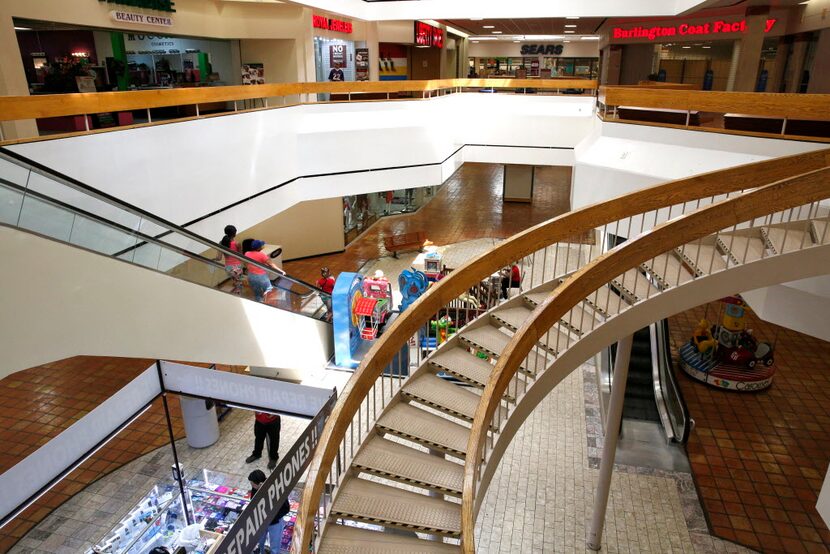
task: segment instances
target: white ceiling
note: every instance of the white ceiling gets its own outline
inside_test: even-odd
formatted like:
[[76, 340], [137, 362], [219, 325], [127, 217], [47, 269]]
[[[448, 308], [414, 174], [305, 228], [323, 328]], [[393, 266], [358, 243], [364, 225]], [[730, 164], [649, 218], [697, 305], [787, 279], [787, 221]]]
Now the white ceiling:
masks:
[[291, 3], [300, 4], [358, 19], [371, 20], [432, 19], [467, 19], [471, 18], [502, 19], [578, 16], [585, 17], [619, 17], [672, 16], [711, 5], [715, 0], [525, 0], [517, 2], [501, 0], [292, 0]]

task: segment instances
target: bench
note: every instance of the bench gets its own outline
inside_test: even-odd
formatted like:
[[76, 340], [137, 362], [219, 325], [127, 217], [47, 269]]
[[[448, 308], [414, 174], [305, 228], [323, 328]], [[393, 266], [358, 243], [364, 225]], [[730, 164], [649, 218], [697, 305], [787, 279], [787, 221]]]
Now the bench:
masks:
[[384, 237], [384, 246], [386, 250], [392, 253], [395, 258], [398, 258], [398, 251], [415, 250], [422, 251], [426, 238], [422, 231], [414, 232], [397, 234]]
[[[687, 121], [687, 112], [683, 110], [662, 109], [652, 108], [641, 108], [629, 106], [620, 106], [616, 109], [620, 119], [680, 125], [685, 125]], [[696, 126], [700, 124], [700, 115], [698, 111], [693, 110], [688, 113], [688, 124], [691, 126]]]

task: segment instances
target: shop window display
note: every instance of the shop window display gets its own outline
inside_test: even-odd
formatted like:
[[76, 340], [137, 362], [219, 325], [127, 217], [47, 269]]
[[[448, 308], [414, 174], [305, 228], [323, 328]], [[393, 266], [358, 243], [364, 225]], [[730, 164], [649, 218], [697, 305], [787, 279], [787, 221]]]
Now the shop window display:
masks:
[[437, 193], [437, 187], [419, 187], [417, 188], [401, 189], [372, 193], [354, 195], [343, 197], [343, 216], [345, 243], [348, 244], [380, 218], [389, 215], [397, 215], [414, 212], [427, 203]]

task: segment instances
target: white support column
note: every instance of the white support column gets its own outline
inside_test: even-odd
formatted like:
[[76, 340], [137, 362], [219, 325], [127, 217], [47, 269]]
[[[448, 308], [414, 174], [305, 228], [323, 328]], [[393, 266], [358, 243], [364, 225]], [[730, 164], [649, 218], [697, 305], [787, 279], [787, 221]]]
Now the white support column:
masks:
[[618, 342], [617, 347], [609, 406], [598, 482], [594, 502], [593, 514], [587, 542], [588, 548], [597, 551], [601, 549], [601, 542], [613, 468], [623, 408], [629, 363], [633, 339], [633, 335], [629, 335]]

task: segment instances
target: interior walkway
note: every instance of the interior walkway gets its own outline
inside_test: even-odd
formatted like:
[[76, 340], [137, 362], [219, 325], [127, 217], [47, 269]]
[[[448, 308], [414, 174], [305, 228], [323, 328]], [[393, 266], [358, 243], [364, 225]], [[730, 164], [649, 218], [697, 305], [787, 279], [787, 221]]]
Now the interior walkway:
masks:
[[[748, 326], [759, 340], [774, 342], [776, 374], [771, 388], [757, 393], [729, 392], [694, 381], [681, 370], [676, 372], [690, 413], [696, 424], [687, 446], [695, 481], [710, 527], [715, 535], [765, 552], [810, 553], [830, 553], [830, 532], [815, 509], [830, 457], [830, 343], [761, 320], [750, 313]], [[715, 302], [680, 314], [670, 319], [673, 351], [688, 341], [695, 326], [705, 315], [713, 324], [718, 318], [719, 303]]]

